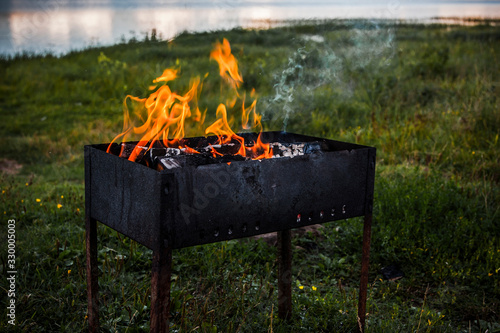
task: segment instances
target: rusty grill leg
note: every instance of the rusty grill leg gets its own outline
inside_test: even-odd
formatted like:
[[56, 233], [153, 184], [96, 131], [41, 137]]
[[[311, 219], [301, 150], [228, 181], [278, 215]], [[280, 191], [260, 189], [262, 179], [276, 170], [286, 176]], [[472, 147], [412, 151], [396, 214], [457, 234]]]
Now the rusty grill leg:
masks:
[[99, 332], [99, 321], [98, 286], [98, 274], [97, 251], [97, 221], [89, 216], [88, 212], [86, 215], [86, 263], [87, 285], [88, 309], [88, 314], [89, 332]]
[[366, 307], [367, 295], [368, 278], [369, 266], [370, 244], [371, 240], [371, 235], [372, 213], [365, 215], [364, 222], [363, 235], [362, 258], [361, 276], [360, 285], [359, 295], [358, 312], [358, 321], [359, 331], [363, 333], [365, 328]]
[[278, 315], [280, 319], [287, 320], [291, 318], [292, 312], [291, 287], [292, 277], [291, 262], [292, 258], [291, 237], [291, 230], [285, 230], [283, 231], [278, 231], [277, 235], [278, 247]]
[[170, 246], [153, 252], [151, 287], [151, 315], [150, 332], [158, 333], [169, 332], [170, 297], [171, 278], [172, 256], [172, 250]]

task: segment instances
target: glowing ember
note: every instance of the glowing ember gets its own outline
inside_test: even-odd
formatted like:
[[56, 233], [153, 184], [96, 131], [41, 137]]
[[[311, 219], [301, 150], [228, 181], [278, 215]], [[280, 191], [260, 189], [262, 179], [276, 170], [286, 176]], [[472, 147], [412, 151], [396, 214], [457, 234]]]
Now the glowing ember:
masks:
[[[249, 106], [245, 106], [246, 94], [239, 89], [244, 80], [239, 72], [237, 60], [231, 52], [230, 43], [225, 38], [222, 43], [217, 42], [213, 50], [210, 54], [210, 58], [218, 62], [220, 75], [231, 91], [231, 97], [224, 103], [219, 104], [216, 111], [216, 120], [208, 126], [204, 126], [205, 114], [201, 112], [198, 106], [198, 98], [201, 94], [202, 84], [199, 77], [193, 78], [186, 93], [180, 94], [171, 90], [168, 83], [177, 79], [179, 75], [179, 70], [171, 68], [165, 69], [162, 75], [153, 81], [156, 85], [149, 87], [154, 91], [146, 99], [127, 95], [124, 101], [124, 119], [123, 132], [114, 138], [106, 151], [110, 152], [112, 144], [118, 141], [124, 142], [131, 137], [138, 138], [138, 142], [131, 151], [126, 151], [126, 145], [122, 144], [120, 156], [136, 162], [149, 148], [161, 146], [181, 149], [185, 152], [192, 154], [199, 152], [183, 144], [186, 122], [197, 124], [204, 129], [204, 135], [217, 135], [218, 141], [209, 147], [213, 157], [221, 156], [225, 154], [218, 147], [233, 144], [240, 146], [235, 154], [246, 158], [257, 159], [270, 158], [274, 156], [270, 145], [262, 142], [260, 134], [255, 142], [245, 142], [244, 138], [235, 134], [228, 121], [228, 112], [241, 106], [242, 129], [262, 133], [261, 117], [256, 111], [256, 102], [254, 89], [249, 95], [253, 100]], [[133, 105], [133, 109], [129, 110], [128, 102]]]

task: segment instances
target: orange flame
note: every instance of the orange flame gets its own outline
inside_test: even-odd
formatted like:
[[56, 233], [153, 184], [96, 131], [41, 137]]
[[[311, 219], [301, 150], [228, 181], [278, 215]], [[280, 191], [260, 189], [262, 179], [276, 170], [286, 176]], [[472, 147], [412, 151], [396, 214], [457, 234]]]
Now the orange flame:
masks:
[[[152, 81], [156, 84], [149, 89], [154, 90], [160, 85], [158, 89], [150, 94], [146, 99], [127, 95], [124, 101], [124, 115], [123, 132], [114, 138], [108, 148], [109, 153], [113, 143], [120, 139], [124, 141], [130, 136], [139, 137], [139, 141], [127, 159], [135, 162], [144, 151], [144, 147], [151, 148], [155, 143], [160, 142], [166, 147], [175, 147], [182, 148], [189, 153], [198, 153], [197, 151], [181, 143], [185, 135], [186, 122], [197, 123], [202, 126], [205, 118], [198, 106], [198, 98], [202, 89], [202, 84], [199, 77], [192, 79], [188, 91], [182, 95], [172, 91], [167, 83], [178, 78], [179, 69], [168, 68], [164, 70], [163, 74]], [[229, 43], [225, 38], [222, 43], [216, 42], [214, 49], [210, 54], [210, 59], [216, 60], [219, 66], [219, 74], [229, 86], [234, 98], [226, 100], [226, 104], [220, 103], [216, 111], [216, 120], [204, 130], [204, 134], [215, 134], [218, 138], [217, 144], [221, 145], [236, 141], [240, 145], [237, 154], [254, 159], [272, 158], [272, 150], [270, 145], [262, 142], [260, 134], [256, 142], [246, 145], [243, 137], [237, 135], [232, 129], [228, 121], [228, 108], [233, 108], [238, 100], [241, 99], [241, 112], [242, 128], [246, 130], [255, 130], [262, 131], [261, 116], [256, 113], [255, 89], [249, 95], [254, 98], [250, 106], [245, 107], [245, 100], [246, 94], [241, 94], [239, 89], [243, 81], [236, 59], [232, 53]], [[211, 150], [214, 157], [222, 155], [211, 145]], [[133, 112], [129, 110], [128, 103], [133, 104]], [[125, 155], [123, 145], [119, 156]]]
[[241, 83], [243, 82], [242, 76], [239, 72], [236, 58], [231, 53], [231, 48], [229, 42], [224, 38], [222, 44], [218, 42], [216, 43], [215, 48], [210, 54], [210, 58], [216, 60], [219, 65], [219, 70], [220, 76], [229, 81], [233, 88], [239, 88]]

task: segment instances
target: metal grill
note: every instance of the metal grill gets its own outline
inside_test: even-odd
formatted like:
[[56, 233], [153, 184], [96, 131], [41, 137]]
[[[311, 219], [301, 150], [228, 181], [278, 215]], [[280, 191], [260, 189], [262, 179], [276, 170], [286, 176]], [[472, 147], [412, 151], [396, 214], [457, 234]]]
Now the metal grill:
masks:
[[[168, 331], [168, 303], [170, 283], [171, 250], [180, 248], [246, 237], [273, 232], [279, 232], [280, 263], [279, 286], [279, 316], [287, 319], [291, 313], [291, 281], [285, 281], [285, 273], [291, 271], [290, 229], [352, 217], [365, 216], [362, 271], [359, 310], [360, 331], [364, 328], [370, 235], [375, 166], [375, 148], [289, 133], [275, 132], [263, 132], [261, 137], [264, 142], [288, 145], [298, 143], [305, 147], [302, 155], [256, 160], [226, 159], [222, 162], [186, 164], [178, 163], [173, 167], [160, 171], [105, 152], [109, 144], [85, 146], [85, 165], [88, 268], [89, 324], [92, 332], [98, 329], [97, 266], [96, 220], [153, 250], [151, 331]], [[191, 147], [202, 147], [214, 142], [215, 137], [201, 138], [183, 139]], [[251, 141], [256, 139], [257, 134], [241, 134]], [[113, 146], [111, 152], [120, 150]]]

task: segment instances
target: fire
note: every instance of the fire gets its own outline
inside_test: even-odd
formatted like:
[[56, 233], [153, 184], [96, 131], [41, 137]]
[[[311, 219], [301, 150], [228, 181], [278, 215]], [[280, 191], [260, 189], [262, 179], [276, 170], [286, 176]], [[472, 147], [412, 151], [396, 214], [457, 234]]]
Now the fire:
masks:
[[[192, 123], [204, 129], [204, 135], [214, 135], [218, 137], [217, 145], [223, 145], [231, 143], [239, 145], [237, 155], [256, 159], [271, 158], [273, 154], [270, 145], [262, 142], [260, 133], [256, 142], [245, 142], [244, 138], [234, 132], [228, 120], [228, 112], [232, 112], [236, 109], [241, 109], [241, 125], [243, 130], [252, 130], [262, 133], [261, 117], [256, 111], [255, 89], [249, 94], [253, 101], [246, 107], [246, 93], [239, 90], [244, 80], [238, 68], [238, 62], [232, 53], [229, 43], [225, 38], [222, 43], [217, 42], [210, 55], [210, 59], [216, 61], [219, 66], [219, 74], [232, 93], [225, 103], [220, 103], [216, 110], [216, 120], [207, 127], [204, 123], [206, 113], [199, 110], [198, 101], [203, 86], [200, 77], [193, 78], [187, 91], [183, 95], [171, 90], [168, 84], [179, 77], [179, 69], [169, 68], [165, 69], [162, 75], [153, 80], [154, 85], [149, 88], [154, 91], [146, 98], [141, 98], [127, 95], [123, 103], [124, 115], [123, 132], [114, 138], [108, 148], [108, 154], [112, 144], [120, 140], [124, 143], [129, 137], [139, 138], [138, 143], [128, 157], [129, 161], [136, 161], [144, 151], [144, 147], [150, 148], [160, 143], [166, 147], [182, 148], [188, 153], [198, 153], [196, 150], [183, 144], [187, 123]], [[214, 157], [223, 155], [211, 145], [211, 150]], [[126, 157], [122, 145], [121, 157]], [[129, 110], [129, 103], [134, 107]]]

